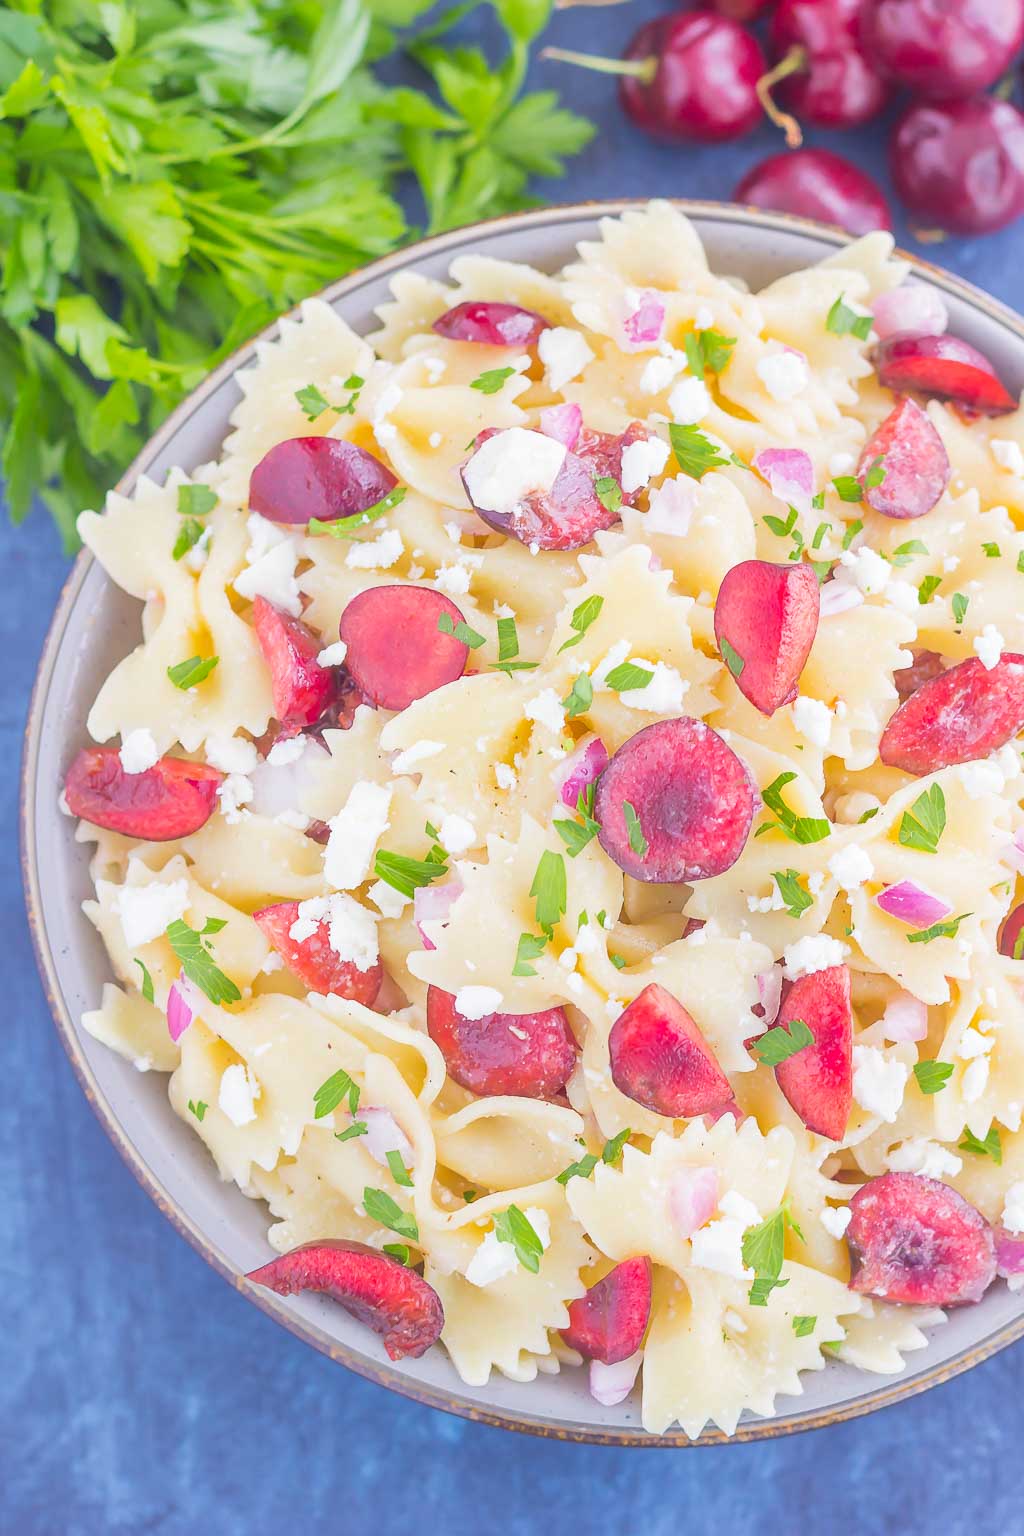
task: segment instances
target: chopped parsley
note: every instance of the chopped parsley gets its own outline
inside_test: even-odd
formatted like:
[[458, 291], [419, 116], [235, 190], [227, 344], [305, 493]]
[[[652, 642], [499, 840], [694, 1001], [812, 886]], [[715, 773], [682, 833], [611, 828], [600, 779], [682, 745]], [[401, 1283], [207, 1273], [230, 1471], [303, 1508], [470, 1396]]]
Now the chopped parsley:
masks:
[[564, 1186], [574, 1177], [589, 1177], [599, 1161], [612, 1167], [621, 1160], [623, 1149], [631, 1133], [630, 1128], [626, 1128], [613, 1138], [607, 1140], [599, 1158], [597, 1154], [587, 1153], [576, 1162], [571, 1164], [557, 1176], [557, 1181]]
[[492, 395], [498, 393], [502, 388], [505, 382], [516, 373], [516, 369], [510, 366], [485, 371], [470, 383], [470, 387], [485, 395]]
[[512, 972], [512, 976], [527, 977], [536, 976], [537, 973], [531, 962], [540, 956], [546, 948], [548, 941], [547, 937], [524, 932], [519, 936], [516, 958]]
[[926, 929], [908, 934], [906, 939], [911, 943], [929, 943], [938, 938], [949, 938], [956, 937], [960, 925], [972, 913], [965, 913], [956, 917], [939, 922]]
[[734, 648], [728, 640], [723, 635], [719, 646], [722, 657], [732, 675], [738, 678], [743, 672], [745, 665], [745, 661]]
[[341, 1142], [360, 1137], [368, 1134], [368, 1126], [365, 1121], [354, 1120], [344, 1131], [334, 1133], [334, 1138]]
[[813, 1333], [817, 1323], [817, 1317], [812, 1315], [796, 1315], [791, 1320], [793, 1330], [797, 1338], [806, 1337]]
[[583, 671], [576, 679], [568, 695], [561, 701], [566, 713], [567, 718], [571, 719], [585, 712], [591, 707], [593, 700], [593, 685], [589, 674]]
[[187, 1102], [187, 1108], [201, 1124], [209, 1106], [205, 1100], [194, 1101], [190, 1098]]
[[954, 1070], [954, 1064], [935, 1060], [925, 1060], [914, 1063], [913, 1071], [918, 1087], [923, 1094], [931, 1096], [942, 1090], [946, 1085]]
[[609, 671], [606, 678], [607, 687], [619, 692], [633, 691], [644, 688], [653, 680], [654, 674], [651, 670], [639, 666], [631, 662], [623, 662]]
[[558, 654], [580, 643], [584, 635], [598, 617], [603, 606], [604, 598], [599, 595], [591, 595], [575, 608], [570, 620], [570, 627], [575, 633], [559, 647]]
[[601, 476], [594, 481], [594, 489], [599, 501], [606, 510], [613, 514], [620, 510], [623, 498], [620, 484], [613, 476]]
[[519, 642], [515, 619], [511, 616], [497, 618], [498, 662], [490, 664], [494, 670], [503, 670], [510, 677], [514, 671], [530, 670], [536, 668], [540, 663], [517, 660], [519, 653]]
[[184, 691], [204, 681], [218, 665], [219, 657], [202, 658], [196, 655], [184, 661], [167, 668], [167, 676], [176, 687]]
[[447, 859], [443, 849], [435, 844], [423, 861], [384, 850], [377, 851], [374, 864], [374, 875], [408, 898], [413, 897], [416, 889], [424, 887], [447, 873]]
[[630, 848], [634, 854], [641, 858], [645, 857], [648, 851], [649, 844], [643, 833], [638, 815], [633, 805], [628, 801], [623, 801], [623, 811]]
[[994, 542], [983, 542], [981, 547], [987, 558], [999, 558], [1001, 554], [1000, 546]]
[[511, 1244], [521, 1265], [531, 1273], [537, 1273], [544, 1250], [543, 1243], [527, 1217], [516, 1205], [512, 1204], [505, 1211], [494, 1214], [494, 1231], [499, 1241]]
[[938, 575], [929, 575], [923, 579], [918, 589], [918, 600], [921, 605], [927, 604], [941, 585], [942, 578]]
[[859, 480], [849, 474], [835, 477], [832, 481], [833, 488], [842, 501], [849, 503], [860, 503], [863, 499], [863, 488]]
[[464, 621], [455, 622], [447, 612], [443, 612], [439, 617], [437, 623], [437, 628], [439, 632], [450, 635], [471, 649], [477, 649], [485, 643], [485, 637], [473, 629]]
[[536, 921], [541, 929], [549, 933], [565, 913], [567, 902], [566, 868], [563, 855], [545, 849], [540, 858], [529, 893], [535, 899]]
[[203, 536], [205, 531], [202, 525], [193, 518], [188, 518], [182, 525], [177, 534], [172, 550], [172, 557], [175, 562], [180, 561], [187, 552], [196, 545]]
[[311, 536], [325, 535], [338, 539], [353, 539], [357, 531], [388, 513], [403, 502], [407, 494], [407, 486], [396, 486], [382, 499], [360, 512], [336, 519], [326, 520], [313, 518], [309, 520], [305, 531]]
[[404, 1212], [398, 1204], [387, 1192], [370, 1187], [364, 1188], [362, 1204], [369, 1218], [399, 1235], [413, 1242], [419, 1242], [419, 1233], [417, 1221], [411, 1213]]
[[581, 821], [559, 820], [554, 822], [555, 829], [566, 845], [570, 857], [576, 857], [600, 831], [600, 826], [593, 816], [595, 785], [590, 783], [578, 793], [576, 809]]
[[826, 322], [826, 331], [838, 336], [853, 335], [857, 340], [866, 341], [872, 329], [873, 319], [872, 314], [859, 314], [845, 303], [845, 295], [840, 295], [830, 309]]
[[970, 600], [968, 596], [960, 592], [953, 594], [951, 601], [952, 611], [955, 624], [958, 626], [962, 625], [967, 612]]
[[144, 962], [136, 957], [133, 962], [139, 967], [142, 976], [141, 991], [144, 1000], [152, 1004], [155, 1000], [153, 980]]
[[772, 1291], [789, 1283], [780, 1279], [783, 1260], [785, 1231], [788, 1225], [803, 1241], [803, 1236], [799, 1227], [790, 1215], [787, 1202], [783, 1204], [762, 1222], [746, 1231], [742, 1240], [742, 1257], [745, 1267], [755, 1270], [755, 1278], [748, 1297], [750, 1305], [765, 1306]]
[[980, 1156], [986, 1156], [991, 1157], [994, 1163], [1001, 1166], [1003, 1159], [1003, 1155], [1000, 1132], [997, 1127], [992, 1127], [983, 1141], [967, 1129], [963, 1140], [958, 1146], [958, 1150]]
[[762, 1064], [775, 1067], [814, 1043], [814, 1035], [804, 1020], [794, 1019], [786, 1026], [775, 1026], [754, 1041], [753, 1050]]
[[829, 836], [831, 828], [827, 819], [798, 816], [783, 800], [782, 789], [797, 778], [795, 772], [787, 772], [780, 775], [762, 791], [761, 798], [766, 807], [775, 813], [777, 820], [764, 823], [756, 830], [755, 837], [771, 830], [781, 830], [789, 840], [801, 844], [813, 844]]
[[359, 1087], [344, 1069], [338, 1069], [318, 1087], [314, 1095], [314, 1118], [319, 1120], [332, 1113], [347, 1098], [350, 1113], [355, 1116], [358, 1108], [360, 1093]]
[[295, 398], [309, 421], [313, 421], [326, 410], [332, 410], [341, 415], [353, 415], [365, 380], [360, 376], [352, 374], [344, 380], [342, 387], [350, 391], [348, 399], [339, 405], [332, 404], [315, 384], [309, 384], [295, 391]]
[[180, 918], [170, 924], [166, 931], [166, 936], [186, 975], [215, 1005], [240, 1001], [241, 993], [235, 983], [218, 968], [210, 952], [211, 947], [204, 935], [216, 932], [225, 925], [223, 920], [213, 919], [208, 921], [201, 933], [194, 930]]
[[938, 845], [946, 825], [946, 804], [942, 788], [936, 783], [918, 797], [911, 808], [902, 815], [897, 839], [902, 846], [932, 854], [937, 853]]
[[853, 541], [863, 529], [863, 520], [857, 519], [847, 525], [842, 541], [842, 547], [845, 552], [849, 549]]
[[895, 567], [902, 567], [910, 563], [915, 556], [929, 553], [926, 545], [920, 539], [916, 538], [905, 542], [897, 547], [889, 557], [891, 564]]
[[669, 423], [669, 435], [672, 448], [682, 472], [688, 476], [699, 481], [711, 469], [727, 465], [730, 461], [729, 456], [723, 456], [718, 447], [695, 426], [673, 423]]
[[791, 506], [788, 517], [784, 520], [773, 514], [768, 514], [764, 516], [763, 520], [766, 525], [776, 536], [788, 538], [793, 534], [797, 518], [797, 509]]
[[773, 871], [772, 878], [776, 884], [788, 915], [794, 918], [798, 918], [813, 905], [813, 898], [800, 882], [799, 872], [791, 868], [784, 871]]
[[177, 512], [183, 516], [195, 518], [204, 516], [217, 505], [218, 494], [205, 484], [182, 484], [178, 485], [177, 494]]
[[382, 1245], [382, 1252], [396, 1259], [405, 1266], [410, 1266], [411, 1262], [411, 1253], [409, 1247], [404, 1244], [389, 1244]]
[[737, 339], [728, 337], [713, 328], [688, 333], [684, 340], [684, 349], [690, 371], [698, 378], [703, 378], [705, 370], [718, 374], [727, 366]]
[[386, 1152], [386, 1158], [389, 1169], [397, 1185], [409, 1188], [413, 1188], [413, 1181], [402, 1160], [401, 1153], [393, 1149]]

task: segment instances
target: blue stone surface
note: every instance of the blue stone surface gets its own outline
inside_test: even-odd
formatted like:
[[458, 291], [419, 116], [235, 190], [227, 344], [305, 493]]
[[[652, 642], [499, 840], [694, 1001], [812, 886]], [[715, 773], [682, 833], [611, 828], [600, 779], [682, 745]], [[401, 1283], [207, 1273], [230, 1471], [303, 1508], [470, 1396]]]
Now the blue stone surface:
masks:
[[[48, 1015], [26, 931], [16, 851], [17, 771], [33, 669], [66, 566], [55, 534], [41, 512], [19, 531], [0, 525], [4, 599], [0, 609], [0, 772], [7, 856], [0, 867], [5, 965], [0, 1067], [4, 1089], [0, 1141], [0, 1531], [7, 1536], [254, 1536], [345, 1531], [402, 1536], [428, 1522], [443, 1536], [532, 1536], [544, 1532], [814, 1536], [849, 1531], [861, 1536], [964, 1536], [1021, 1530], [1022, 1347], [1018, 1345], [955, 1381], [872, 1417], [808, 1435], [747, 1446], [645, 1453], [531, 1439], [467, 1423], [418, 1406], [346, 1373], [292, 1338], [226, 1286], [168, 1226], [120, 1162], [77, 1087]], [[550, 201], [629, 195], [726, 196], [747, 167], [779, 145], [768, 128], [738, 146], [713, 149], [649, 144], [619, 113], [610, 80], [537, 63], [535, 83], [562, 85], [575, 107], [600, 122], [600, 134], [565, 181], [538, 189]], [[1024, 297], [1018, 229], [984, 240], [952, 242], [926, 253], [1015, 307]], [[550, 40], [615, 54], [651, 6], [645, 2], [606, 11], [569, 11], [555, 17]], [[884, 126], [849, 136], [818, 136], [884, 177]]]

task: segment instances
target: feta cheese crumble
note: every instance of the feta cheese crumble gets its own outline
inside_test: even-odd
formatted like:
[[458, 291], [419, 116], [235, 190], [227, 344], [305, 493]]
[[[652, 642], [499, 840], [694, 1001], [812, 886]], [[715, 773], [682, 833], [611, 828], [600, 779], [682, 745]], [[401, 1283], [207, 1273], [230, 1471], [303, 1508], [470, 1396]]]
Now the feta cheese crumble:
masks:
[[565, 446], [537, 431], [515, 427], [497, 433], [482, 444], [468, 461], [463, 472], [467, 489], [474, 506], [500, 514], [510, 514], [530, 493], [549, 493], [562, 467], [566, 453]]
[[852, 1210], [847, 1206], [833, 1207], [827, 1206], [820, 1212], [820, 1220], [822, 1225], [829, 1234], [838, 1240], [842, 1239], [852, 1219]]
[[324, 872], [327, 882], [337, 891], [351, 890], [361, 884], [369, 872], [378, 840], [389, 825], [391, 788], [363, 780], [356, 783], [350, 792], [345, 805], [330, 822], [330, 835], [324, 853]]
[[670, 453], [669, 445], [659, 437], [651, 437], [628, 444], [621, 455], [621, 484], [624, 494], [630, 494], [644, 488], [652, 478], [663, 470], [668, 461]]
[[824, 750], [829, 744], [833, 720], [832, 712], [824, 702], [801, 694], [792, 704], [793, 723], [798, 732], [814, 745]]
[[823, 933], [803, 936], [785, 947], [783, 954], [783, 974], [786, 980], [793, 981], [800, 977], [843, 964], [849, 949], [840, 941]]
[[255, 744], [242, 736], [211, 735], [205, 742], [204, 750], [207, 763], [225, 774], [235, 774], [246, 775], [254, 771], [259, 763], [259, 756]]
[[524, 707], [524, 713], [527, 718], [542, 725], [556, 734], [561, 734], [565, 724], [565, 711], [561, 704], [558, 695], [553, 688], [547, 688], [533, 698], [527, 701]]
[[770, 354], [759, 361], [756, 368], [757, 375], [772, 398], [782, 403], [792, 400], [806, 389], [810, 376], [807, 360], [800, 354], [794, 351], [787, 350]]
[[986, 670], [992, 670], [1000, 660], [1005, 642], [1003, 636], [993, 624], [989, 623], [985, 625], [981, 634], [975, 637], [973, 647]]
[[1018, 1181], [1009, 1186], [1005, 1195], [1005, 1201], [1002, 1219], [1002, 1224], [1008, 1232], [1016, 1234], [1024, 1232], [1024, 1181]]
[[159, 761], [160, 754], [151, 731], [145, 728], [138, 728], [131, 731], [123, 740], [118, 754], [121, 765], [127, 775], [136, 775], [145, 772]]
[[660, 394], [669, 388], [673, 381], [686, 366], [686, 359], [683, 353], [671, 348], [665, 354], [652, 357], [646, 363], [640, 377], [639, 386], [641, 393], [652, 396]]
[[392, 770], [398, 774], [405, 774], [416, 770], [418, 764], [442, 753], [446, 749], [443, 743], [424, 738], [415, 742], [407, 748], [396, 753], [392, 760]]
[[595, 355], [582, 334], [570, 328], [554, 326], [542, 331], [537, 344], [538, 355], [546, 370], [548, 387], [556, 393], [579, 375]]
[[477, 832], [471, 821], [460, 815], [451, 813], [444, 816], [440, 823], [438, 836], [442, 847], [450, 854], [458, 855], [473, 847], [477, 841]]
[[235, 1127], [240, 1128], [256, 1120], [255, 1102], [260, 1096], [260, 1085], [250, 1076], [246, 1064], [236, 1063], [226, 1067], [221, 1077], [218, 1092], [218, 1106]]
[[375, 966], [379, 956], [376, 916], [348, 894], [334, 893], [328, 896], [315, 897], [299, 903], [296, 917], [289, 930], [289, 937], [298, 945], [313, 937], [322, 921], [328, 924], [328, 942], [331, 949], [343, 962], [352, 964], [363, 973]]
[[910, 1075], [910, 1068], [898, 1059], [886, 1057], [882, 1050], [874, 1047], [858, 1045], [853, 1048], [854, 1063], [853, 1086], [854, 1099], [866, 1112], [888, 1123], [895, 1121], [902, 1106], [905, 1089]]
[[182, 879], [171, 882], [153, 881], [144, 885], [124, 885], [120, 887], [114, 900], [114, 909], [119, 916], [126, 946], [130, 949], [135, 949], [151, 942], [164, 934], [171, 923], [184, 917], [190, 903], [189, 886], [187, 880]]
[[941, 1145], [925, 1136], [909, 1138], [891, 1150], [886, 1159], [886, 1165], [890, 1171], [914, 1173], [940, 1181], [948, 1177], [954, 1177], [962, 1170], [963, 1160]]
[[339, 666], [344, 662], [347, 655], [348, 647], [346, 642], [339, 640], [324, 648], [317, 654], [316, 663], [323, 668]]
[[294, 617], [298, 617], [302, 610], [301, 597], [295, 574], [299, 553], [297, 541], [285, 534], [271, 522], [254, 513], [249, 515], [246, 524], [250, 540], [246, 555], [246, 568], [234, 577], [232, 584], [239, 595], [252, 602], [259, 596]]
[[455, 998], [455, 1009], [465, 1020], [476, 1021], [501, 1010], [503, 995], [496, 988], [480, 985], [467, 985], [457, 990]]
[[696, 425], [703, 421], [711, 409], [712, 402], [710, 393], [704, 381], [692, 376], [682, 378], [672, 389], [668, 401], [669, 408], [673, 420], [680, 425]]
[[373, 540], [353, 542], [346, 556], [346, 566], [355, 569], [390, 569], [404, 554], [404, 542], [400, 533], [393, 529], [385, 529]]
[[693, 1233], [691, 1240], [692, 1261], [697, 1266], [738, 1279], [753, 1278], [753, 1272], [744, 1266], [742, 1255], [742, 1239], [746, 1230], [762, 1220], [757, 1207], [738, 1192], [730, 1190], [719, 1201], [720, 1218], [710, 1222]]
[[[492, 1227], [477, 1248], [465, 1271], [465, 1279], [481, 1289], [514, 1272], [520, 1265], [513, 1244], [500, 1240]], [[530, 1206], [523, 1213], [546, 1251], [550, 1243], [550, 1222], [547, 1212], [540, 1208]]]
[[1019, 444], [1015, 440], [999, 439], [992, 439], [989, 446], [992, 457], [999, 467], [1014, 475], [1024, 477], [1024, 454]]
[[857, 888], [873, 877], [874, 871], [872, 860], [863, 848], [855, 844], [850, 844], [832, 856], [827, 867], [844, 891], [849, 891]]

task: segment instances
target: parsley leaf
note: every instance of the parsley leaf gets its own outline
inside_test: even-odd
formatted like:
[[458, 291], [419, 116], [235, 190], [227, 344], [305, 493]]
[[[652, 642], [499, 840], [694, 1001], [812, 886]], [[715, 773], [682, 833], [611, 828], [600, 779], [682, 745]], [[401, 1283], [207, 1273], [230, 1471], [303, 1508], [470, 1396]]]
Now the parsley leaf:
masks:
[[591, 595], [575, 608], [570, 620], [570, 627], [576, 633], [559, 647], [558, 654], [580, 643], [584, 635], [600, 614], [604, 600], [601, 595]]
[[953, 616], [955, 624], [959, 626], [963, 624], [970, 601], [969, 597], [962, 593], [956, 593], [952, 595], [951, 603]]
[[344, 1131], [334, 1133], [334, 1139], [343, 1142], [363, 1136], [368, 1134], [369, 1127], [365, 1121], [354, 1120]]
[[604, 508], [611, 513], [616, 513], [620, 510], [623, 498], [620, 483], [612, 476], [601, 476], [594, 481], [594, 487], [596, 495]]
[[928, 575], [922, 581], [918, 589], [918, 600], [921, 605], [927, 604], [941, 585], [942, 577], [937, 575]]
[[919, 539], [914, 538], [898, 546], [889, 557], [893, 567], [902, 567], [910, 563], [915, 556], [922, 554], [927, 555], [929, 552], [926, 545]]
[[873, 319], [872, 314], [859, 314], [845, 303], [845, 295], [840, 295], [830, 309], [826, 322], [826, 331], [838, 336], [853, 335], [857, 340], [866, 341], [872, 329]]
[[954, 1064], [933, 1060], [923, 1060], [915, 1063], [913, 1069], [914, 1075], [921, 1092], [926, 1095], [934, 1095], [945, 1087], [954, 1070]]
[[813, 1033], [803, 1020], [793, 1019], [788, 1026], [775, 1026], [754, 1041], [753, 1050], [762, 1064], [775, 1067], [815, 1042]]
[[728, 365], [737, 337], [728, 337], [714, 329], [708, 329], [687, 333], [683, 344], [690, 371], [698, 378], [703, 378], [706, 370], [718, 374]]
[[813, 1333], [817, 1323], [817, 1317], [812, 1315], [797, 1315], [792, 1317], [791, 1321], [794, 1333], [799, 1338], [806, 1337]]
[[201, 1124], [209, 1106], [205, 1101], [201, 1100], [195, 1102], [190, 1098], [187, 1102], [187, 1108]]
[[599, 1160], [609, 1166], [613, 1166], [621, 1160], [624, 1147], [631, 1134], [631, 1129], [626, 1128], [614, 1137], [606, 1141], [599, 1158], [596, 1154], [586, 1153], [576, 1162], [570, 1165], [556, 1176], [558, 1182], [564, 1186], [574, 1177], [589, 1177]]
[[401, 1236], [418, 1243], [419, 1239], [418, 1223], [411, 1213], [404, 1212], [398, 1204], [387, 1192], [370, 1187], [364, 1187], [362, 1203], [368, 1218]]
[[801, 1237], [800, 1230], [790, 1215], [787, 1204], [783, 1204], [765, 1220], [745, 1232], [742, 1241], [742, 1259], [745, 1266], [755, 1271], [755, 1279], [749, 1295], [750, 1305], [766, 1305], [771, 1291], [789, 1283], [780, 1279], [784, 1255], [785, 1230], [788, 1225]]
[[515, 618], [511, 616], [497, 618], [498, 658], [500, 664], [515, 659], [519, 654], [519, 643]]
[[381, 1251], [396, 1259], [405, 1266], [410, 1266], [411, 1262], [411, 1252], [408, 1246], [404, 1244], [392, 1244], [388, 1243], [382, 1245]]
[[438, 631], [452, 636], [471, 649], [477, 649], [485, 643], [485, 637], [473, 629], [464, 621], [455, 622], [447, 612], [443, 612], [438, 619], [437, 624]]
[[385, 515], [403, 502], [407, 494], [407, 486], [396, 486], [383, 498], [363, 511], [335, 519], [327, 520], [311, 518], [306, 526], [306, 533], [311, 536], [325, 535], [337, 539], [353, 539], [356, 532]]
[[386, 1152], [386, 1158], [389, 1169], [396, 1183], [401, 1186], [411, 1188], [413, 1187], [413, 1181], [402, 1160], [401, 1153], [393, 1149]]
[[536, 969], [529, 963], [539, 957], [548, 945], [547, 937], [524, 932], [519, 936], [516, 958], [512, 972], [513, 976], [527, 977], [537, 975]]
[[139, 967], [142, 976], [141, 993], [144, 1000], [152, 1004], [155, 1000], [153, 980], [146, 966], [142, 960], [136, 957], [133, 962]]
[[772, 877], [776, 884], [788, 915], [794, 918], [798, 918], [813, 905], [813, 898], [801, 883], [799, 872], [791, 868], [784, 871], [774, 871]]
[[653, 680], [654, 672], [630, 662], [624, 662], [611, 669], [606, 676], [606, 682], [609, 688], [619, 692], [638, 690], [646, 687]]
[[498, 393], [507, 379], [516, 374], [516, 369], [510, 366], [492, 369], [484, 372], [471, 382], [470, 387], [485, 395], [492, 395]]
[[633, 805], [628, 801], [623, 801], [623, 811], [630, 849], [639, 857], [643, 858], [647, 853], [649, 845], [643, 833], [638, 815]]
[[338, 1069], [316, 1089], [314, 1096], [314, 1119], [322, 1119], [334, 1111], [347, 1098], [350, 1113], [355, 1116], [359, 1105], [360, 1093], [359, 1087], [344, 1069]]
[[720, 652], [729, 670], [734, 677], [740, 677], [745, 666], [745, 661], [733, 647], [729, 641], [723, 636], [720, 641]]
[[954, 918], [939, 922], [926, 929], [907, 934], [907, 940], [911, 943], [929, 943], [938, 938], [956, 937], [960, 924], [972, 913], [965, 913]]
[[577, 799], [577, 812], [581, 821], [558, 820], [554, 822], [555, 829], [567, 847], [570, 857], [576, 857], [600, 831], [600, 824], [592, 817], [595, 787], [592, 782], [579, 792]]
[[535, 899], [536, 919], [541, 930], [550, 931], [565, 913], [567, 900], [566, 870], [563, 856], [546, 849], [540, 858], [529, 893]]
[[202, 682], [211, 674], [218, 664], [219, 658], [215, 656], [201, 659], [197, 654], [187, 660], [167, 668], [167, 676], [176, 687], [184, 691]]
[[904, 812], [899, 826], [898, 840], [901, 845], [920, 851], [935, 854], [946, 824], [946, 804], [942, 788], [936, 783], [916, 800], [910, 810]]
[[849, 475], [844, 475], [833, 478], [832, 484], [835, 491], [842, 501], [849, 503], [860, 503], [863, 499], [863, 488], [859, 480]]
[[984, 1139], [980, 1140], [970, 1130], [965, 1131], [964, 1139], [958, 1146], [958, 1150], [981, 1156], [990, 1156], [994, 1163], [1001, 1166], [1003, 1159], [1003, 1153], [1000, 1133], [997, 1127], [992, 1127]]
[[567, 718], [571, 719], [587, 711], [593, 703], [593, 687], [589, 673], [583, 672], [576, 679], [570, 692], [561, 702], [566, 711]]
[[781, 830], [790, 840], [800, 844], [810, 844], [820, 841], [829, 836], [831, 827], [827, 819], [798, 816], [782, 799], [782, 790], [797, 777], [794, 772], [787, 772], [780, 775], [762, 791], [761, 798], [766, 807], [775, 813], [776, 821], [764, 823], [757, 831], [756, 837], [769, 830]]
[[218, 968], [200, 934], [180, 919], [175, 919], [166, 930], [166, 936], [186, 975], [215, 1005], [240, 1001], [241, 993], [235, 983]]
[[182, 483], [177, 488], [177, 510], [182, 516], [201, 517], [208, 513], [217, 505], [218, 495], [207, 485]]
[[405, 896], [411, 898], [417, 889], [428, 885], [447, 873], [447, 865], [443, 858], [431, 857], [421, 860], [379, 849], [376, 855], [374, 865], [375, 876]]
[[196, 545], [203, 536], [205, 531], [201, 524], [193, 518], [189, 518], [182, 525], [178, 531], [172, 550], [172, 557], [174, 561], [179, 562], [187, 552]]
[[1000, 547], [996, 542], [982, 542], [982, 549], [987, 558], [999, 558], [1001, 555]]
[[516, 1205], [512, 1204], [505, 1211], [496, 1213], [494, 1217], [494, 1231], [499, 1241], [511, 1244], [521, 1265], [531, 1273], [538, 1273], [544, 1247], [539, 1236], [526, 1216]]
[[702, 434], [696, 426], [673, 423], [669, 423], [669, 436], [672, 448], [682, 472], [688, 476], [699, 481], [712, 469], [727, 465], [730, 461], [709, 438]]

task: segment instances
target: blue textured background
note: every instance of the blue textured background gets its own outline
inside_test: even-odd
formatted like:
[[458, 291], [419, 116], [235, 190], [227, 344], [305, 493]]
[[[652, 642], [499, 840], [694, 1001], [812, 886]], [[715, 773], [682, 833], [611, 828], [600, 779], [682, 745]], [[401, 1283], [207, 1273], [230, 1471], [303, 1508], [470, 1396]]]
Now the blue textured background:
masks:
[[[0, 608], [0, 773], [8, 851], [0, 876], [6, 959], [0, 1061], [4, 1089], [0, 1143], [0, 1297], [0, 1532], [10, 1536], [167, 1536], [204, 1531], [225, 1536], [351, 1528], [398, 1536], [428, 1519], [447, 1536], [605, 1530], [672, 1536], [687, 1529], [741, 1536], [856, 1530], [859, 1536], [909, 1536], [941, 1529], [945, 1536], [1021, 1530], [1020, 1451], [1024, 1413], [1021, 1345], [950, 1384], [870, 1418], [795, 1439], [710, 1450], [643, 1453], [538, 1441], [468, 1424], [404, 1401], [343, 1371], [294, 1340], [222, 1283], [161, 1218], [118, 1159], [77, 1088], [49, 1019], [27, 939], [15, 848], [17, 770], [32, 672], [66, 566], [55, 535], [41, 514], [19, 532], [0, 525], [5, 601]], [[652, 147], [620, 116], [609, 80], [539, 63], [535, 84], [560, 83], [574, 106], [599, 122], [602, 131], [566, 181], [540, 189], [553, 200], [651, 194], [726, 198], [745, 168], [780, 145], [768, 128], [736, 147]], [[1024, 295], [1019, 230], [981, 241], [951, 243], [925, 252], [1018, 308]], [[616, 53], [651, 5], [635, 3], [612, 11], [575, 11], [556, 17], [550, 41]], [[818, 136], [884, 177], [884, 125], [855, 136]]]

